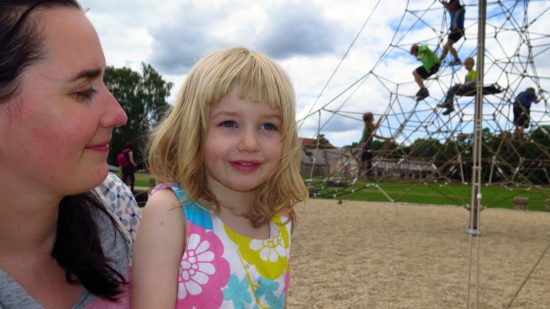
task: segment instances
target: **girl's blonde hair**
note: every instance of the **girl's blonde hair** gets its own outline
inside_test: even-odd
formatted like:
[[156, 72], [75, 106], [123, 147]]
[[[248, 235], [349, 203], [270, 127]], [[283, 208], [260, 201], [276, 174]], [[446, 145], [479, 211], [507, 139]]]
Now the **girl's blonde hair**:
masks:
[[283, 69], [265, 55], [240, 47], [216, 52], [202, 59], [194, 66], [181, 89], [175, 105], [162, 122], [150, 136], [148, 159], [149, 170], [161, 181], [175, 181], [185, 190], [191, 200], [206, 199], [214, 206], [203, 205], [219, 212], [220, 206], [218, 198], [209, 191], [206, 184], [206, 170], [204, 160], [204, 141], [207, 131], [210, 108], [221, 101], [233, 88], [238, 87], [239, 98], [258, 102], [266, 102], [270, 107], [280, 110], [282, 117], [282, 156], [272, 176], [257, 189], [253, 208], [246, 215], [255, 227], [270, 221], [275, 214], [283, 213], [293, 220], [295, 216], [294, 207], [296, 203], [307, 199], [308, 191], [300, 175], [301, 148], [298, 137], [295, 116], [295, 95], [291, 82]]

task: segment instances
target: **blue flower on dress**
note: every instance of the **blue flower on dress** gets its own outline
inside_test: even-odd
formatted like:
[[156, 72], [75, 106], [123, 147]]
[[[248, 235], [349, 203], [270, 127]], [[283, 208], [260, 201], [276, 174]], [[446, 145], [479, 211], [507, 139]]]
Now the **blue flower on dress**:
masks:
[[256, 294], [258, 298], [264, 295], [267, 302], [269, 308], [275, 309], [284, 307], [284, 292], [278, 298], [275, 294], [279, 287], [279, 282], [270, 280], [264, 277], [260, 277], [258, 281], [259, 286], [256, 290]]
[[258, 281], [259, 286], [256, 290], [256, 294], [258, 297], [262, 297], [264, 295], [274, 294], [274, 292], [278, 289], [279, 285], [279, 283], [275, 281], [270, 280], [263, 277], [260, 277]]
[[234, 308], [245, 308], [244, 305], [253, 302], [249, 290], [249, 283], [245, 277], [241, 282], [236, 275], [231, 275], [228, 282], [227, 287], [223, 289], [224, 296], [224, 300], [232, 300]]
[[272, 309], [282, 309], [284, 308], [285, 298], [285, 294], [283, 293], [278, 297], [277, 297], [273, 294], [268, 295], [267, 294], [266, 299], [268, 303], [268, 307]]

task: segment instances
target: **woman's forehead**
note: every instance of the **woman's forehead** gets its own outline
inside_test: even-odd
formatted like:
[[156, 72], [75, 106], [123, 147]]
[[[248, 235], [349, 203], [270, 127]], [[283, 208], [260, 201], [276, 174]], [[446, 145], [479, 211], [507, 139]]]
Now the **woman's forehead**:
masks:
[[70, 79], [75, 78], [84, 71], [94, 71], [98, 69], [104, 69], [105, 65], [105, 61], [100, 42], [95, 29], [82, 11], [76, 8], [55, 8], [51, 9], [42, 10], [38, 19], [39, 24], [44, 41], [45, 56], [44, 60], [40, 62], [41, 69], [46, 70], [51, 77], [55, 79]]

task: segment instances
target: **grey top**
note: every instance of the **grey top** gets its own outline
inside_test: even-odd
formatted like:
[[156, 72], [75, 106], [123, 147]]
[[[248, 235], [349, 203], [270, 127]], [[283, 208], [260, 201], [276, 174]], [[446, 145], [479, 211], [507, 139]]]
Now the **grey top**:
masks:
[[[132, 193], [120, 179], [114, 175], [110, 174], [105, 181], [94, 190], [101, 199], [109, 212], [119, 225], [120, 231], [114, 228], [106, 214], [96, 210], [93, 215], [99, 229], [104, 253], [113, 261], [112, 266], [125, 277], [129, 277], [131, 247], [136, 232], [140, 217], [140, 211]], [[35, 301], [21, 285], [0, 267], [0, 309], [24, 308], [33, 309], [43, 309], [42, 305]], [[94, 307], [94, 303], [100, 307], [126, 308], [129, 303], [128, 293], [122, 294], [119, 303], [105, 304], [106, 300], [100, 299], [86, 291], [72, 308], [77, 309], [87, 308], [87, 306]]]

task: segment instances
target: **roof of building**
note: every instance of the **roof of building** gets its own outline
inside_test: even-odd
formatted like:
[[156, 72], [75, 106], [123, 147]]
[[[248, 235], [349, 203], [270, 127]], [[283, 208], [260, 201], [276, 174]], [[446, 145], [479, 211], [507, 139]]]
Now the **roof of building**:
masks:
[[315, 148], [326, 149], [330, 149], [337, 148], [329, 142], [327, 141], [328, 143], [319, 144], [317, 148], [317, 139], [315, 138], [300, 138], [301, 145], [306, 148]]

